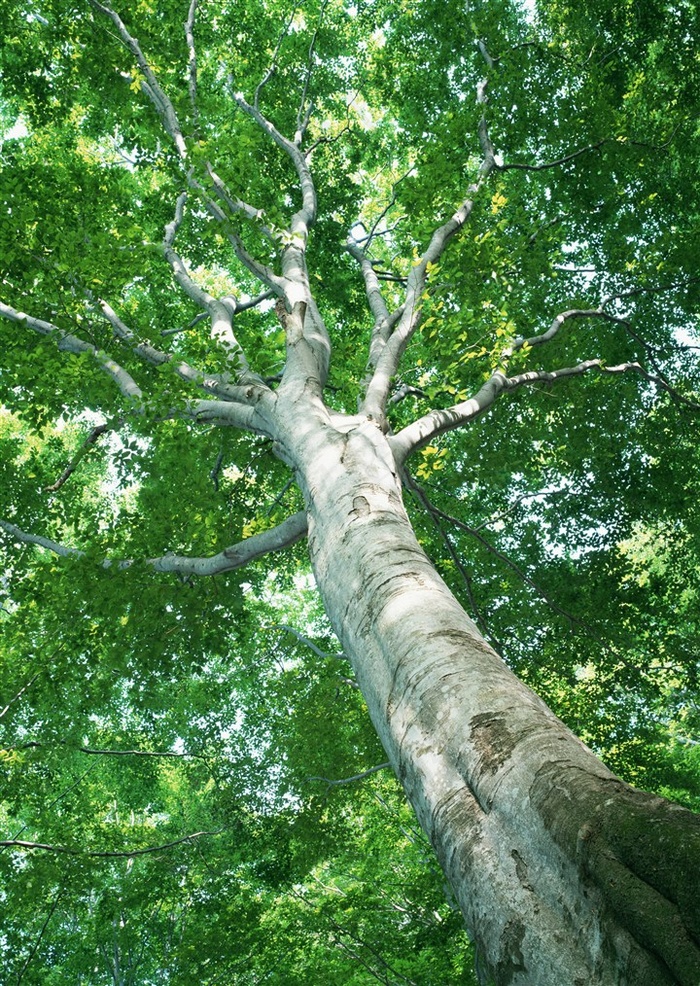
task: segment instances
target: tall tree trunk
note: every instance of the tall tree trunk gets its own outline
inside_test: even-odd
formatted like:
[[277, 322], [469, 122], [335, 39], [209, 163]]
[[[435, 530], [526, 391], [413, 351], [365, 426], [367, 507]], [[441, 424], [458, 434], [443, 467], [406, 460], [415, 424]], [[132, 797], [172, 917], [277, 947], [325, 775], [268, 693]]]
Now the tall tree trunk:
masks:
[[374, 724], [424, 830], [428, 833], [477, 945], [481, 964], [495, 984], [650, 986], [700, 984], [700, 818], [675, 805], [633, 789], [612, 774], [509, 669], [478, 632], [420, 548], [402, 504], [401, 487], [387, 439], [370, 420], [297, 417], [291, 413], [289, 446], [307, 502], [310, 550], [317, 582], [334, 629], [354, 667]]

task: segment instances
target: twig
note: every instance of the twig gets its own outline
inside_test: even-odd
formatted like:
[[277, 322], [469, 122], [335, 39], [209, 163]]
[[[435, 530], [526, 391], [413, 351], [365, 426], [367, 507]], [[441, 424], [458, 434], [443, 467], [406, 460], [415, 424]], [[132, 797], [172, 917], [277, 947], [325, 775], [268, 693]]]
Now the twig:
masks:
[[64, 892], [65, 888], [61, 887], [56, 893], [48, 914], [29, 954], [18, 975], [16, 986], [20, 986], [25, 973], [36, 953], [50, 921], [54, 914]]
[[391, 767], [390, 762], [384, 762], [360, 773], [347, 778], [337, 779], [329, 779], [325, 777], [317, 776], [311, 776], [306, 779], [308, 782], [317, 781], [326, 783], [329, 788], [335, 786], [350, 784], [363, 779], [377, 772]]
[[56, 481], [52, 484], [44, 488], [44, 492], [55, 492], [60, 489], [75, 471], [80, 462], [89, 450], [97, 441], [99, 437], [107, 431], [120, 427], [125, 419], [121, 418], [114, 422], [106, 422], [93, 428], [88, 435], [77, 452]]
[[262, 90], [275, 73], [277, 66], [277, 59], [282, 44], [288, 33], [295, 16], [297, 8], [294, 7], [286, 25], [280, 34], [274, 51], [272, 57], [270, 66], [265, 75], [259, 83], [255, 90], [253, 104], [257, 111], [259, 107], [259, 97]]
[[82, 856], [96, 858], [128, 858], [162, 851], [204, 836], [212, 836], [220, 834], [223, 829], [211, 831], [199, 831], [164, 844], [140, 849], [134, 849], [126, 851], [94, 851], [75, 849], [63, 846], [19, 840], [0, 840], [0, 847], [5, 847], [32, 850], [42, 850], [75, 856]]
[[541, 171], [560, 166], [567, 163], [583, 154], [590, 152], [599, 148], [604, 144], [610, 142], [611, 138], [604, 138], [596, 142], [580, 149], [554, 161], [534, 165], [522, 163], [496, 163], [496, 168], [501, 171], [512, 170]]
[[191, 105], [192, 107], [194, 129], [196, 130], [198, 119], [197, 94], [197, 74], [196, 51], [194, 39], [194, 23], [197, 4], [198, 0], [191, 0], [186, 23], [184, 24], [188, 53], [189, 76], [188, 85]]

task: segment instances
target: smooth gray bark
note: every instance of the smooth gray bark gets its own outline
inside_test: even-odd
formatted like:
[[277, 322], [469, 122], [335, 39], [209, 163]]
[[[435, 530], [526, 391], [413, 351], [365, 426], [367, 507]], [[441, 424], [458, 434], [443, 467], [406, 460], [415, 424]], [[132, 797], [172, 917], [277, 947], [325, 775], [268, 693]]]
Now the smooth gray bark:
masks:
[[648, 986], [700, 983], [700, 908], [688, 889], [688, 863], [697, 873], [700, 856], [700, 819], [681, 808], [634, 790], [614, 776], [509, 669], [485, 641], [421, 550], [403, 507], [400, 481], [387, 439], [370, 419], [331, 417], [319, 403], [314, 412], [297, 399], [279, 417], [288, 423], [284, 457], [293, 462], [307, 502], [310, 552], [319, 589], [344, 652], [350, 657], [378, 734], [454, 890], [489, 977], [497, 984]]

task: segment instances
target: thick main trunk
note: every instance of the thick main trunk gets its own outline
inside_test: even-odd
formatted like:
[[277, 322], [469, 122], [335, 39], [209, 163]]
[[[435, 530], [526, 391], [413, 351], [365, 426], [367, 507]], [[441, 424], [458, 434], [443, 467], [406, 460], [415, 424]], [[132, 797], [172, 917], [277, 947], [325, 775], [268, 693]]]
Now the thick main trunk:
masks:
[[308, 504], [310, 550], [316, 577], [329, 617], [353, 665], [375, 726], [424, 830], [428, 833], [459, 903], [488, 975], [498, 984], [649, 986], [700, 983], [700, 909], [696, 893], [700, 867], [700, 819], [681, 808], [636, 791], [615, 777], [511, 672], [483, 638], [437, 574], [416, 539], [402, 505], [400, 485], [386, 439], [371, 421], [347, 421], [344, 433], [319, 418], [314, 422], [291, 420], [289, 445]]

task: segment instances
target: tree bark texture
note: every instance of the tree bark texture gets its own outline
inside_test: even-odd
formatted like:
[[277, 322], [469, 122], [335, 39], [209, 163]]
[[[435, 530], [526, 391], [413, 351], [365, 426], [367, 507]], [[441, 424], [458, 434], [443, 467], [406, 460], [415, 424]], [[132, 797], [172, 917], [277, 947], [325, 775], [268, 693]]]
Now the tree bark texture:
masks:
[[318, 585], [335, 631], [352, 662], [377, 732], [424, 830], [428, 833], [477, 947], [485, 982], [516, 986], [655, 986], [700, 984], [700, 906], [696, 888], [700, 883], [700, 818], [682, 808], [633, 789], [612, 774], [512, 672], [486, 642], [433, 567], [416, 538], [402, 504], [401, 485], [388, 440], [371, 419], [333, 417], [319, 405], [313, 415], [292, 404], [280, 418], [288, 422], [284, 456], [293, 463], [307, 503], [310, 552]]

